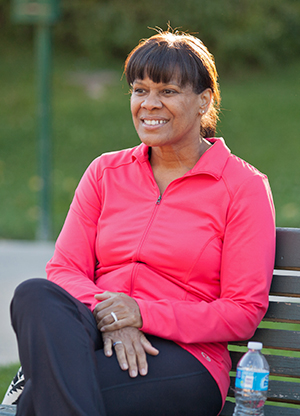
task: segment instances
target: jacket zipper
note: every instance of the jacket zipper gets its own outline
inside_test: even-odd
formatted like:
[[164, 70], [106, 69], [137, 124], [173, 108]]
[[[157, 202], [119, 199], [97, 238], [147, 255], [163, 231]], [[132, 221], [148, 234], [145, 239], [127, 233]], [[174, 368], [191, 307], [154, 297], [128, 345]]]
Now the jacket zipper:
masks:
[[150, 217], [147, 225], [145, 229], [144, 233], [137, 250], [136, 255], [136, 259], [138, 262], [139, 256], [139, 254], [142, 246], [150, 229], [158, 208], [158, 205], [160, 205], [162, 199], [162, 195], [159, 195], [159, 196], [155, 203], [155, 207]]
[[152, 213], [141, 240], [139, 245], [137, 249], [134, 261], [137, 262], [134, 266], [134, 267], [131, 274], [131, 281], [130, 296], [132, 293], [132, 289], [137, 272], [137, 268], [139, 267], [139, 254], [146, 238], [155, 216], [158, 208], [158, 205], [160, 205], [162, 197], [162, 195], [159, 195], [159, 196], [155, 203], [155, 208]]

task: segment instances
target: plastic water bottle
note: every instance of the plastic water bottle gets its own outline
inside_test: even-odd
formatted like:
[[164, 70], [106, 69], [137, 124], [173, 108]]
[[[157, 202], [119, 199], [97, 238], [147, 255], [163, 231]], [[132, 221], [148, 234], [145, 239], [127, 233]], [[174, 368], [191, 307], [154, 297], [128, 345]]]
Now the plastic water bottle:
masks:
[[248, 342], [248, 352], [239, 360], [237, 367], [237, 372], [235, 386], [235, 393], [236, 403], [233, 416], [244, 416], [249, 415], [264, 416], [264, 404], [267, 397], [269, 374], [269, 366], [266, 359], [260, 351], [262, 350], [263, 344], [259, 342]]

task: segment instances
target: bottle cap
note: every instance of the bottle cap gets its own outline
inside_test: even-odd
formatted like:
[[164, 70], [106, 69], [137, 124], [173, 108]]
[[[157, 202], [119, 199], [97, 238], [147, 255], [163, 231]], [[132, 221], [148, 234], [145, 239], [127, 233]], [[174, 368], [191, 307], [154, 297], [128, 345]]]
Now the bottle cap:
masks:
[[261, 350], [263, 348], [263, 344], [260, 342], [253, 342], [249, 341], [247, 345], [248, 349]]

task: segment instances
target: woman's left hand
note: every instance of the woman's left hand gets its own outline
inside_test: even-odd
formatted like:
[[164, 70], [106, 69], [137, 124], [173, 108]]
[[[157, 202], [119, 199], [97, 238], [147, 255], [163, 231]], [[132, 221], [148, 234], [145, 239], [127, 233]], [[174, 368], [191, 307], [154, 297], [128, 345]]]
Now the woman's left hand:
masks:
[[123, 370], [128, 370], [130, 377], [135, 377], [139, 374], [145, 376], [148, 372], [147, 353], [155, 357], [159, 352], [149, 341], [139, 329], [132, 327], [127, 327], [117, 331], [102, 333], [104, 345], [104, 352], [107, 357], [111, 356], [114, 348], [120, 368]]
[[102, 332], [114, 331], [126, 327], [132, 327], [141, 328], [143, 323], [139, 307], [135, 300], [126, 294], [107, 291], [101, 294], [95, 294], [95, 299], [102, 301], [97, 304], [93, 312], [94, 316], [96, 320], [98, 329]]

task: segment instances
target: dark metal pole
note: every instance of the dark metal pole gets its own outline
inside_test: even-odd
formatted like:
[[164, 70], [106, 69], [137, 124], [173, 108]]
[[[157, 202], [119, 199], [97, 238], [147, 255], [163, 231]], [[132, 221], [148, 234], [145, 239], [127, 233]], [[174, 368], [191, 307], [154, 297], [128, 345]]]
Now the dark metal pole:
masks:
[[38, 106], [38, 116], [39, 172], [41, 184], [40, 197], [40, 219], [39, 226], [36, 237], [40, 240], [50, 240], [52, 236], [51, 211], [51, 161], [52, 157], [51, 134], [51, 103], [51, 58], [52, 58], [51, 25], [46, 23], [41, 23], [37, 25], [36, 41], [37, 63]]

